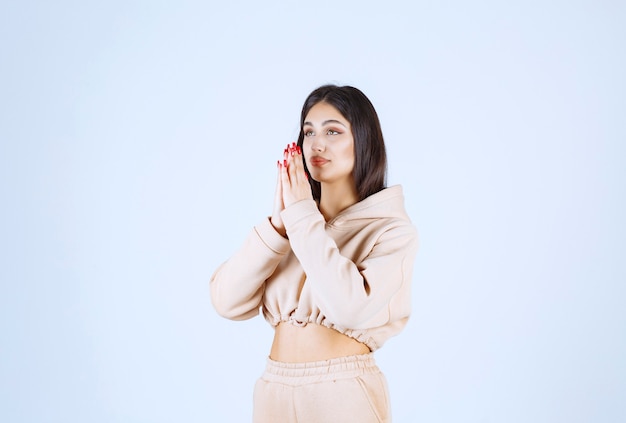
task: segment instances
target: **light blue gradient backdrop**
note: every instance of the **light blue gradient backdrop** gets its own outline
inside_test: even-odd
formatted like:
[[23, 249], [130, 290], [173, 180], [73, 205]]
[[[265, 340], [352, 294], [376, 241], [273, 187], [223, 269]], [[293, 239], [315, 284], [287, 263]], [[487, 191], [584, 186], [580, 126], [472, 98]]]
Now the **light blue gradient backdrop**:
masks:
[[301, 104], [311, 90], [328, 81], [360, 87], [379, 110], [389, 151], [390, 184], [403, 183], [409, 212], [421, 234], [421, 247], [415, 268], [412, 319], [402, 335], [391, 340], [376, 356], [390, 383], [395, 422], [626, 422], [626, 241], [626, 129], [626, 9], [624, 2], [590, 1], [506, 1], [329, 2], [268, 4], [259, 2], [7, 2], [0, 4], [0, 421], [9, 422], [249, 422], [253, 383], [262, 371], [273, 333], [261, 318], [236, 323], [219, 318], [210, 305], [208, 282], [211, 272], [239, 246], [252, 226], [271, 211], [276, 161], [285, 143], [296, 139]]

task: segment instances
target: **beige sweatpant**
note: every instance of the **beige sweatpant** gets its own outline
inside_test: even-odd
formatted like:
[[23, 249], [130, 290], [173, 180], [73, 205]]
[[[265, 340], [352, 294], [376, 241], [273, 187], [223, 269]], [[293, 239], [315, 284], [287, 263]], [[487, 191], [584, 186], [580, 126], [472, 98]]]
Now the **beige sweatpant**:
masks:
[[391, 422], [391, 415], [387, 384], [384, 376], [376, 365], [372, 353], [345, 357], [322, 361], [303, 363], [288, 363], [278, 362], [268, 359], [265, 372], [257, 382], [254, 391], [254, 400], [253, 423], [348, 423]]

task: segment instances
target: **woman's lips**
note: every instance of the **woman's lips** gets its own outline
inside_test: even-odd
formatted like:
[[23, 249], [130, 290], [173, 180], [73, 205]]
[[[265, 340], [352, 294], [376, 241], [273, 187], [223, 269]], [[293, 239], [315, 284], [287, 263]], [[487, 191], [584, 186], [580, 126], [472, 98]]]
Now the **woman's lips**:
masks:
[[310, 158], [310, 162], [312, 166], [318, 166], [316, 167], [322, 166], [328, 162], [330, 161], [326, 159], [318, 156], [317, 156]]

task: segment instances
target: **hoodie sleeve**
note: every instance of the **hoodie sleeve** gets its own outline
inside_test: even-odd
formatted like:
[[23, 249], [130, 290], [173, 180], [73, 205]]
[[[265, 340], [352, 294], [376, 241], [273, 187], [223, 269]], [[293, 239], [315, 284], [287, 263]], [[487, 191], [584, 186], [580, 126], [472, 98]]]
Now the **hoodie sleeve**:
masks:
[[[390, 227], [379, 236], [367, 257], [357, 264], [341, 254], [334, 240], [326, 232], [324, 219], [313, 200], [303, 200], [292, 205], [281, 213], [293, 251], [305, 271], [310, 288], [322, 313], [335, 324], [344, 328], [357, 329], [365, 327], [377, 316], [388, 309], [394, 295], [410, 285], [414, 260], [417, 249], [417, 235], [414, 226], [407, 221]], [[410, 297], [401, 300], [403, 310], [408, 315], [410, 307]], [[390, 310], [386, 313], [387, 317], [394, 312]]]
[[218, 268], [211, 278], [210, 283], [211, 300], [218, 314], [226, 318], [234, 320], [243, 320], [251, 318], [258, 314], [262, 299], [266, 280], [272, 275], [281, 260], [290, 250], [289, 241], [278, 234], [267, 218], [266, 219], [252, 230], [240, 250]]

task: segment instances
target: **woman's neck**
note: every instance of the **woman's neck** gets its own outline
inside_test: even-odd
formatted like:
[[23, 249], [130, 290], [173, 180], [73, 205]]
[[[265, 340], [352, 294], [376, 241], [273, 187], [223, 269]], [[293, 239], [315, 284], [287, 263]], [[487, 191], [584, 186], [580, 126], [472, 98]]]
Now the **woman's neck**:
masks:
[[348, 185], [343, 184], [339, 185], [326, 184], [322, 183], [321, 188], [321, 196], [319, 206], [320, 211], [327, 222], [331, 220], [335, 217], [342, 211], [354, 204], [358, 202], [358, 195], [354, 184]]

